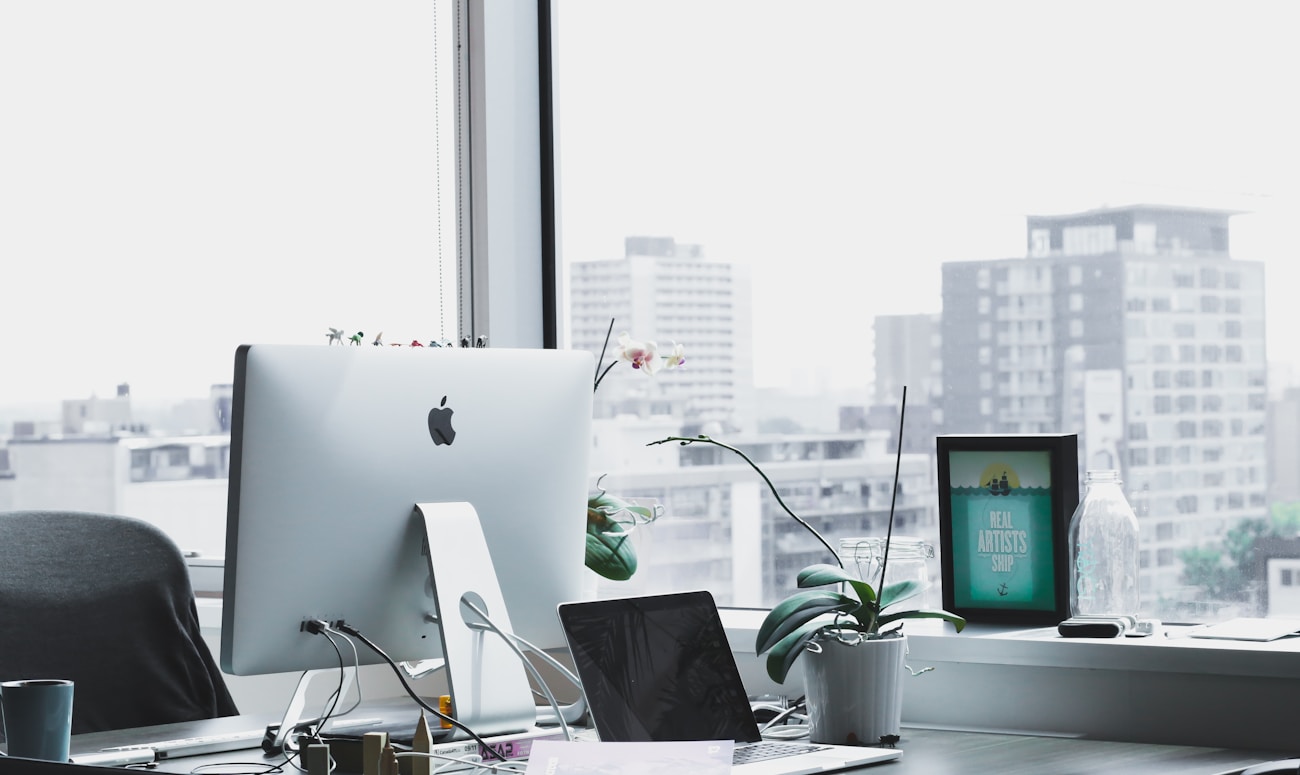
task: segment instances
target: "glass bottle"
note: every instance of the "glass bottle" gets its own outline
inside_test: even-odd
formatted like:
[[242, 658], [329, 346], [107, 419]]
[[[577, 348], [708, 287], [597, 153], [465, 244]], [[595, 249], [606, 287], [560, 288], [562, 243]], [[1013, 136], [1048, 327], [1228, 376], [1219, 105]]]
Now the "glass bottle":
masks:
[[[928, 607], [928, 589], [930, 582], [928, 563], [935, 555], [933, 546], [916, 537], [893, 536], [889, 543], [890, 547], [886, 572], [886, 583], [893, 583], [909, 579], [921, 582], [922, 593], [899, 603], [895, 610], [919, 609]], [[839, 555], [846, 569], [871, 584], [878, 595], [881, 590], [880, 570], [883, 562], [886, 539], [879, 537], [850, 537], [840, 539]]]
[[1094, 470], [1085, 474], [1085, 493], [1071, 520], [1068, 540], [1071, 565], [1070, 608], [1072, 616], [1137, 616], [1139, 611], [1139, 530], [1136, 515], [1122, 492], [1119, 472], [1112, 470]]

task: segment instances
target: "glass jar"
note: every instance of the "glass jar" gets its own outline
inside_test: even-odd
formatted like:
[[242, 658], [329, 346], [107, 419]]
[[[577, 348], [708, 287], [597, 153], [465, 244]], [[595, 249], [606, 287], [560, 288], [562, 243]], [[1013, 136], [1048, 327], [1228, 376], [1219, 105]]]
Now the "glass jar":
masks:
[[1112, 470], [1087, 471], [1085, 478], [1085, 493], [1071, 520], [1069, 532], [1069, 549], [1071, 566], [1070, 609], [1072, 616], [1138, 616], [1140, 605], [1139, 580], [1139, 530], [1136, 515], [1122, 492], [1119, 472]]
[[[920, 582], [922, 589], [920, 593], [899, 603], [895, 608], [901, 610], [928, 608], [930, 579], [928, 562], [935, 557], [934, 547], [917, 537], [893, 536], [890, 542], [885, 582], [890, 584], [909, 579]], [[878, 595], [882, 588], [880, 577], [881, 566], [885, 561], [885, 550], [886, 539], [879, 537], [858, 537], [840, 539], [839, 556], [846, 569], [871, 584]]]

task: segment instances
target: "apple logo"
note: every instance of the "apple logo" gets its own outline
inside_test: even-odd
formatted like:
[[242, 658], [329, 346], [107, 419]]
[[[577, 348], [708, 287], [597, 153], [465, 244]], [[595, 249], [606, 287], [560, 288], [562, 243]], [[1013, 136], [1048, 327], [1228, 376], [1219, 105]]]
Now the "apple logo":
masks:
[[447, 398], [445, 395], [441, 401], [440, 406], [430, 410], [428, 417], [428, 425], [430, 434], [435, 445], [452, 444], [455, 437], [455, 431], [451, 424], [453, 409], [446, 408]]

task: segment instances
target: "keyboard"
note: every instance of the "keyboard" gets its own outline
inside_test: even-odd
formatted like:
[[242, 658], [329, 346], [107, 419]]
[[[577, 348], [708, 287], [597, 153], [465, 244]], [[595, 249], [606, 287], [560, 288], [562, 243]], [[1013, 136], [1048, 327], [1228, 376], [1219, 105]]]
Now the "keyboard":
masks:
[[143, 751], [154, 750], [157, 759], [161, 759], [258, 748], [266, 732], [265, 726], [255, 729], [241, 730], [233, 732], [157, 741], [102, 749], [102, 753]]
[[764, 741], [754, 743], [738, 745], [733, 749], [733, 765], [745, 764], [779, 758], [783, 758], [827, 749], [827, 746], [812, 744], [796, 743], [776, 741]]

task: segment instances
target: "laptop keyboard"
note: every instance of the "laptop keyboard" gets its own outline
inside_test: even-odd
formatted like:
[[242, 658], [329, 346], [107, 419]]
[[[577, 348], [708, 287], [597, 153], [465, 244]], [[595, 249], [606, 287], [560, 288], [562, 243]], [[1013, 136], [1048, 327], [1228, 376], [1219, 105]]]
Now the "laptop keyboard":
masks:
[[820, 745], [773, 741], [763, 741], [735, 747], [733, 751], [733, 766], [743, 764], [793, 756], [827, 749], [828, 746]]

